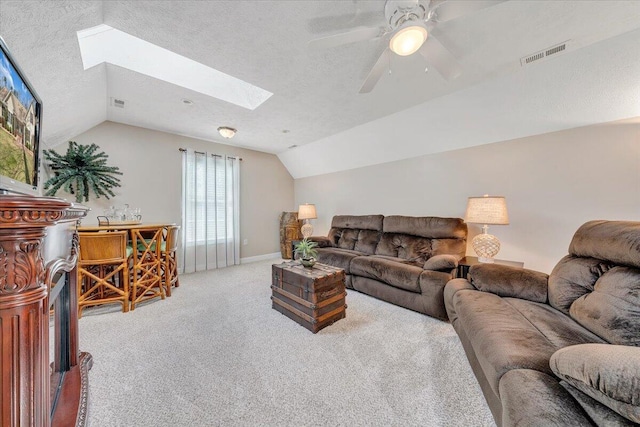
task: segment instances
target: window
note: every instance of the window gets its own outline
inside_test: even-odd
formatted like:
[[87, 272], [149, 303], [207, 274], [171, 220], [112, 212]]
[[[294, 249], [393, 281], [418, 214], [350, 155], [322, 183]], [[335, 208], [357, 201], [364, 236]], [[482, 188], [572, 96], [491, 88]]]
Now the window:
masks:
[[187, 150], [183, 152], [183, 241], [184, 267], [186, 272], [220, 267], [239, 263], [239, 159], [231, 156], [223, 156]]

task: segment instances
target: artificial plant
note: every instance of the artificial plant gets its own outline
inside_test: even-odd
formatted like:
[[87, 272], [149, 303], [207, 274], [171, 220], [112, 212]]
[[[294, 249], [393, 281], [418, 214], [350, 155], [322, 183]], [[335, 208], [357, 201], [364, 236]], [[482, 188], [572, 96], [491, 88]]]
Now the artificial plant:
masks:
[[103, 152], [97, 152], [100, 147], [95, 144], [83, 145], [70, 140], [66, 154], [62, 155], [52, 150], [43, 150], [44, 158], [49, 162], [48, 166], [55, 175], [44, 183], [44, 189], [48, 190], [45, 194], [51, 196], [55, 195], [61, 188], [71, 194], [75, 195], [76, 202], [89, 201], [89, 191], [93, 190], [97, 198], [103, 196], [108, 199], [115, 196], [111, 188], [120, 187], [120, 179], [114, 175], [122, 175], [118, 167], [105, 165], [109, 156]]
[[317, 242], [309, 240], [305, 237], [302, 241], [298, 242], [295, 246], [295, 254], [301, 255], [301, 258], [307, 260], [305, 259], [317, 258], [318, 254], [316, 248], [318, 246]]

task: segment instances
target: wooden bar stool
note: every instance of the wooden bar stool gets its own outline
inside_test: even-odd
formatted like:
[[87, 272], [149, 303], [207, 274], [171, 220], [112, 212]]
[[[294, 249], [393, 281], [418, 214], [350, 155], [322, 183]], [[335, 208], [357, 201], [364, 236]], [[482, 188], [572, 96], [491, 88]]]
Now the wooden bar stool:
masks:
[[78, 289], [78, 317], [81, 317], [83, 307], [116, 302], [121, 303], [123, 312], [129, 311], [129, 280], [127, 244], [127, 231], [105, 233], [85, 232], [79, 232], [79, 256], [77, 273], [78, 277], [77, 283]]
[[131, 307], [133, 311], [138, 303], [160, 296], [162, 300], [165, 299], [165, 290], [161, 278], [161, 260], [160, 249], [162, 241], [163, 227], [143, 227], [131, 230], [131, 238], [132, 260], [131, 272], [132, 278]]
[[171, 287], [179, 287], [179, 283], [177, 267], [177, 251], [179, 242], [178, 237], [180, 227], [175, 225], [167, 227], [165, 239], [161, 247], [161, 253], [162, 263], [161, 267], [162, 271], [162, 280], [165, 290], [166, 295], [171, 297]]

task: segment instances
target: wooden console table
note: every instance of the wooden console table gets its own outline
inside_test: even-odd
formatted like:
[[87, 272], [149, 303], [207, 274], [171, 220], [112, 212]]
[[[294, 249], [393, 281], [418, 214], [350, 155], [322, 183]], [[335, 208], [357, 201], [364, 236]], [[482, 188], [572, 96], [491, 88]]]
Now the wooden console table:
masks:
[[[0, 404], [0, 422], [2, 427], [81, 426], [86, 423], [87, 403], [87, 372], [92, 363], [91, 355], [78, 351], [78, 335], [76, 269], [78, 238], [75, 230], [77, 221], [86, 215], [87, 209], [56, 198], [0, 194], [0, 333], [2, 340], [0, 363], [2, 400]], [[50, 308], [54, 309], [54, 360], [50, 360]]]

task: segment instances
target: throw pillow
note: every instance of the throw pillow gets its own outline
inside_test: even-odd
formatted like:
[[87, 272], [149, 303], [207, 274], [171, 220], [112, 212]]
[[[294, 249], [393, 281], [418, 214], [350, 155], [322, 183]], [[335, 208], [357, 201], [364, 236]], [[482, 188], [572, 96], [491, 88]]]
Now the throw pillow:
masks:
[[624, 417], [636, 423], [640, 423], [640, 348], [632, 346], [627, 346], [607, 344], [582, 344], [565, 347], [555, 352], [550, 359], [550, 367], [556, 375], [577, 389], [603, 404]]

